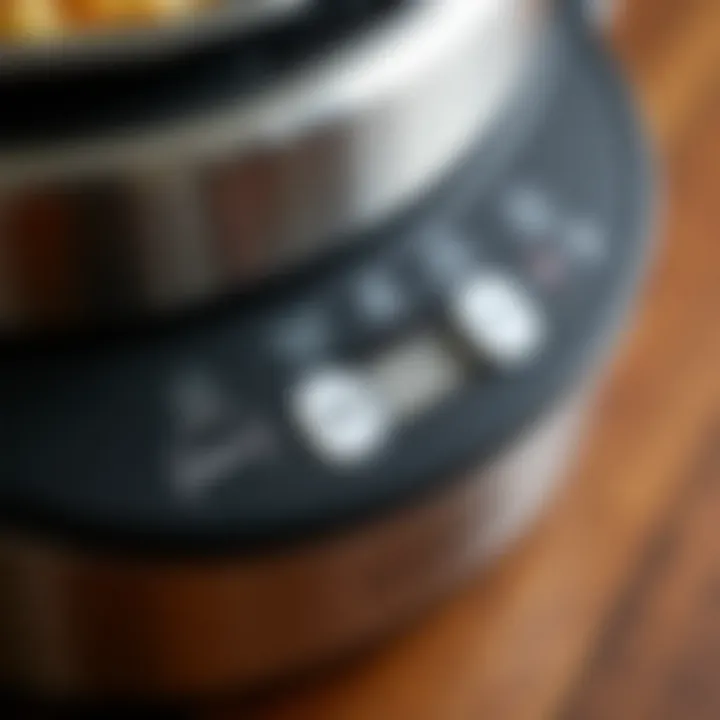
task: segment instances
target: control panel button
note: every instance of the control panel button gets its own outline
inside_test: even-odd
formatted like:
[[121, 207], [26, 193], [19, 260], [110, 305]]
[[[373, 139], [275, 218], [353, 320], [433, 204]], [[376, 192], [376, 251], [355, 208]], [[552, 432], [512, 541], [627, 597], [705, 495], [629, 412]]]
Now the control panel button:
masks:
[[294, 419], [314, 450], [325, 460], [333, 464], [352, 465], [368, 461], [379, 451], [389, 435], [391, 424], [390, 412], [368, 383], [360, 375], [344, 370], [327, 370], [308, 377], [295, 388], [291, 400]]
[[432, 226], [425, 229], [414, 245], [415, 251], [418, 255], [421, 273], [435, 286], [444, 289], [451, 287], [475, 271], [479, 263], [469, 239], [464, 237], [456, 230], [450, 227], [440, 226]]
[[524, 365], [535, 359], [547, 341], [548, 328], [543, 311], [517, 279], [502, 272], [487, 270], [467, 283], [456, 296], [453, 305], [453, 314], [457, 329], [483, 359], [501, 368], [513, 369]]
[[366, 271], [356, 278], [352, 291], [352, 298], [354, 313], [362, 323], [366, 323], [374, 328], [380, 327], [385, 328], [402, 321], [409, 310], [410, 302], [405, 289], [399, 279], [395, 278], [389, 271], [380, 269]]
[[502, 201], [502, 212], [505, 223], [509, 230], [522, 242], [537, 242], [551, 235], [556, 226], [557, 216], [555, 209], [548, 198], [541, 190], [530, 185], [520, 185], [510, 189]]
[[312, 306], [293, 309], [278, 322], [273, 324], [271, 332], [270, 341], [274, 354], [285, 364], [299, 366], [319, 361], [328, 351], [332, 343], [333, 327], [323, 308]]

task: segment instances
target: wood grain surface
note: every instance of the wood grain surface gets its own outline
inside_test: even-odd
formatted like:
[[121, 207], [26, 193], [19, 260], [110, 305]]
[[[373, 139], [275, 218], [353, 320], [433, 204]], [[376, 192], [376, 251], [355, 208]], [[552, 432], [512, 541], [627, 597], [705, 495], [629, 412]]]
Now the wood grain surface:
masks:
[[662, 251], [636, 327], [601, 398], [594, 427], [583, 458], [564, 496], [523, 545], [415, 628], [377, 650], [342, 667], [238, 707], [218, 708], [210, 720], [385, 720], [545, 720], [687, 720], [720, 718], [720, 2], [716, 0], [628, 0], [613, 41], [641, 100], [667, 170]]

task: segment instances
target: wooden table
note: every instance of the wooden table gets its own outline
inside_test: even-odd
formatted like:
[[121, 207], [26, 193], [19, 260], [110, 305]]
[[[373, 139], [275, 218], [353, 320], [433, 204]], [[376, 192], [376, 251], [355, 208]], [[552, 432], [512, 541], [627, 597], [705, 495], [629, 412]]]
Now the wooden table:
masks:
[[669, 170], [664, 220], [664, 245], [639, 321], [599, 404], [596, 424], [573, 483], [540, 527], [509, 557], [410, 632], [341, 669], [238, 708], [218, 709], [212, 720], [248, 718], [255, 720], [536, 720], [546, 718], [569, 720], [691, 720], [720, 717], [720, 2], [716, 0], [628, 0], [614, 41], [642, 100]]

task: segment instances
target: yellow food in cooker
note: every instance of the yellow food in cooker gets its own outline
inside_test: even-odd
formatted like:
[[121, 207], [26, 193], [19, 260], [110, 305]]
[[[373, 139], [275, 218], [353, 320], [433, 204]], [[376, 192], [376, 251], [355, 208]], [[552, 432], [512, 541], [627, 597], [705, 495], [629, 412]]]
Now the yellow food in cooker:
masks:
[[217, 0], [0, 0], [0, 40], [22, 41], [48, 38], [96, 29], [110, 29], [165, 22], [188, 17], [215, 4]]

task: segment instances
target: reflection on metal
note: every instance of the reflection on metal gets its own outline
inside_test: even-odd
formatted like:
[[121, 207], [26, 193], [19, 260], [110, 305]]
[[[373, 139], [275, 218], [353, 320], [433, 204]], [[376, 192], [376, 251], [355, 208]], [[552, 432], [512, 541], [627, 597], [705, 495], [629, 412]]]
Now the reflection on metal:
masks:
[[[291, 73], [232, 107], [159, 127], [56, 147], [0, 153], [0, 202], [14, 219], [0, 238], [0, 275], [7, 279], [1, 323], [26, 329], [91, 324], [130, 314], [159, 312], [223, 292], [286, 267], [407, 206], [447, 176], [457, 159], [489, 128], [520, 84], [545, 28], [544, 13], [529, 9], [547, 4], [539, 0], [448, 1], [411, 3], [374, 31]], [[39, 215], [47, 216], [39, 229]]]

